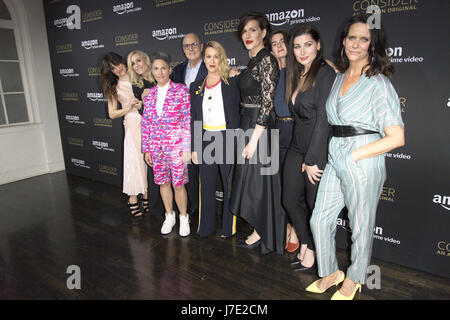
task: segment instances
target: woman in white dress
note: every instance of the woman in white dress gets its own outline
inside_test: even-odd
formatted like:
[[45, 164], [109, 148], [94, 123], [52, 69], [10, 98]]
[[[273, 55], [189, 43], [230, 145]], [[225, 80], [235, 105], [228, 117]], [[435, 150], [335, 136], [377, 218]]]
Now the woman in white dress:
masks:
[[[147, 170], [141, 150], [141, 116], [138, 111], [142, 106], [142, 102], [135, 98], [128, 74], [125, 59], [116, 53], [110, 52], [102, 58], [101, 75], [102, 88], [108, 103], [108, 108], [109, 118], [114, 119], [124, 117], [124, 130], [125, 128], [124, 143], [123, 184], [123, 192], [129, 196], [128, 204], [133, 217], [143, 216], [138, 203], [138, 195], [142, 193], [144, 201], [148, 200], [147, 189]], [[117, 108], [120, 102], [121, 108]]]

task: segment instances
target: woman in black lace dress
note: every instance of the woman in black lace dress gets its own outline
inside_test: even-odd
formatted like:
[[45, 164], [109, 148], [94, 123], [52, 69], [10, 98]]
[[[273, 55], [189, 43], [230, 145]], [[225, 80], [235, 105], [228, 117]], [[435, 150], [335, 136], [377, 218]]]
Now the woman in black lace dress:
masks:
[[[248, 51], [250, 59], [247, 69], [240, 74], [238, 83], [241, 93], [241, 114], [240, 133], [237, 152], [237, 163], [234, 167], [229, 181], [231, 188], [230, 210], [247, 221], [254, 230], [246, 240], [241, 242], [240, 246], [250, 249], [255, 248], [261, 245], [261, 253], [265, 254], [274, 251], [280, 254], [284, 251], [286, 227], [285, 214], [281, 205], [281, 189], [279, 171], [278, 137], [274, 137], [275, 144], [270, 144], [271, 138], [270, 129], [275, 128], [273, 108], [273, 102], [276, 85], [279, 78], [279, 69], [277, 60], [267, 48], [270, 29], [267, 19], [263, 14], [255, 13], [250, 13], [241, 18], [238, 30], [238, 34]], [[243, 133], [250, 129], [246, 135]], [[241, 142], [245, 139], [245, 144]]]

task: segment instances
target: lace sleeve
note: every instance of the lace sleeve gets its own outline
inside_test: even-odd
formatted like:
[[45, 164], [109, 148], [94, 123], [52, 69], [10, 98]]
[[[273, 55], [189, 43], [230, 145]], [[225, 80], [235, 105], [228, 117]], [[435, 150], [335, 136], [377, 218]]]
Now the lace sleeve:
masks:
[[258, 117], [256, 123], [262, 126], [267, 127], [269, 115], [274, 106], [274, 98], [276, 86], [279, 79], [280, 73], [277, 60], [274, 56], [268, 55], [262, 59], [258, 66], [261, 84], [261, 95], [262, 101], [261, 106]]

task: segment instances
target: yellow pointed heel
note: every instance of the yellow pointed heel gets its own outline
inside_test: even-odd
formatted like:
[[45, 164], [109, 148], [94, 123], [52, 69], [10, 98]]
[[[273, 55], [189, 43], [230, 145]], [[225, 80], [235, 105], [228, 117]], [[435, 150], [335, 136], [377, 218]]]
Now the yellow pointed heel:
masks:
[[328, 288], [324, 290], [320, 290], [317, 286], [317, 283], [320, 279], [314, 282], [307, 287], [306, 290], [307, 291], [309, 292], [322, 294], [323, 293], [327, 290], [334, 285], [338, 286], [337, 285], [344, 281], [345, 277], [345, 274], [341, 271], [340, 270], [340, 275], [336, 281], [335, 283], [334, 283]]
[[360, 290], [359, 291], [361, 294], [361, 285], [362, 284], [358, 283], [355, 288], [353, 292], [350, 296], [345, 296], [340, 293], [339, 290], [332, 296], [331, 300], [353, 300], [356, 293], [356, 291]]

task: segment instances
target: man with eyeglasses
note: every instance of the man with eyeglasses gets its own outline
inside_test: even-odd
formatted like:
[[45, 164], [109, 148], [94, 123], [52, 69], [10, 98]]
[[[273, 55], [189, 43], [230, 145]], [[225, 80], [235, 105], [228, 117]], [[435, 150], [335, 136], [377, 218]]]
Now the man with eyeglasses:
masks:
[[187, 61], [181, 63], [174, 68], [172, 74], [172, 79], [174, 82], [183, 83], [189, 88], [191, 83], [197, 80], [203, 79], [207, 76], [207, 71], [206, 67], [203, 62], [202, 57], [203, 44], [197, 35], [193, 33], [189, 33], [183, 38], [182, 45], [183, 50], [186, 57]]
[[[199, 37], [193, 33], [189, 33], [183, 38], [182, 43], [183, 51], [187, 59], [185, 62], [181, 63], [174, 67], [171, 77], [172, 81], [185, 84], [189, 89], [192, 82], [203, 79], [207, 76], [207, 70], [202, 58], [203, 44]], [[198, 166], [194, 164], [189, 164], [188, 167], [189, 182], [186, 186], [187, 191], [190, 204], [189, 212], [194, 215], [198, 210], [199, 206], [198, 202], [199, 198], [199, 175]]]

